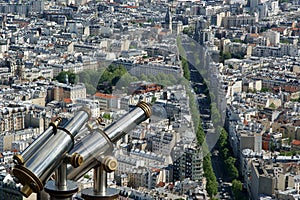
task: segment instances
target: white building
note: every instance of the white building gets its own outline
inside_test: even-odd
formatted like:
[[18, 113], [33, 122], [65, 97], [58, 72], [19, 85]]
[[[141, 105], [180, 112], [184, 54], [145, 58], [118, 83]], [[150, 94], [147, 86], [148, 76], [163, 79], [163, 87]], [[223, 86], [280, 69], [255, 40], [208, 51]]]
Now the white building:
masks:
[[273, 46], [279, 45], [280, 41], [280, 33], [275, 31], [268, 31], [264, 33], [265, 37], [267, 37], [269, 40], [270, 45]]

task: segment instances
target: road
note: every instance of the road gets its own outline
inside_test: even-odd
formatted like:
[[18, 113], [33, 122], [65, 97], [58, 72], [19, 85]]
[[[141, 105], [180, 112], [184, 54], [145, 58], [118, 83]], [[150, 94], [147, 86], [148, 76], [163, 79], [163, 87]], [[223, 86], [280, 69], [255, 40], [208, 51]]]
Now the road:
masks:
[[231, 183], [227, 182], [230, 180], [226, 173], [223, 161], [221, 159], [218, 153], [212, 153], [216, 151], [215, 146], [217, 143], [219, 137], [219, 133], [216, 133], [214, 129], [210, 126], [211, 122], [210, 111], [210, 104], [209, 100], [204, 93], [205, 89], [206, 89], [202, 82], [203, 82], [203, 79], [197, 70], [194, 69], [193, 66], [190, 66], [190, 74], [192, 86], [194, 90], [198, 97], [199, 112], [203, 122], [203, 127], [206, 134], [206, 141], [209, 147], [209, 149], [212, 154], [211, 158], [212, 164], [213, 169], [219, 184], [218, 191], [216, 198], [219, 199], [233, 199], [230, 185]]

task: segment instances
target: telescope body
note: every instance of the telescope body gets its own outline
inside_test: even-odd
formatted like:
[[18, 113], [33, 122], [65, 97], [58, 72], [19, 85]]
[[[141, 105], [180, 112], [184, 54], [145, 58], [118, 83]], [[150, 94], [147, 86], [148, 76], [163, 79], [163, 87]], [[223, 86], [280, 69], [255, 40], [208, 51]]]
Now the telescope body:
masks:
[[76, 141], [83, 137], [85, 135], [90, 133], [88, 132], [90, 132], [94, 129], [96, 129], [100, 127], [102, 120], [101, 118], [96, 118], [98, 119], [95, 119], [90, 122], [90, 121], [86, 123], [86, 125], [81, 128], [75, 138]]
[[[39, 148], [34, 144], [34, 151], [22, 165], [20, 164], [15, 165], [13, 169], [13, 174], [16, 179], [24, 186], [21, 191], [23, 195], [27, 197], [33, 192], [38, 192], [42, 190], [45, 183], [49, 178], [58, 166], [61, 165], [68, 152], [73, 148], [74, 144], [74, 138], [82, 127], [88, 120], [90, 116], [90, 112], [86, 109], [82, 109], [77, 112], [74, 117], [67, 122], [62, 128], [58, 128], [57, 133], [53, 135], [47, 140], [45, 144], [41, 144]], [[30, 145], [28, 148], [31, 149]]]
[[57, 118], [54, 122], [51, 122], [48, 128], [35, 140], [23, 151], [21, 155], [19, 154], [14, 155], [13, 159], [16, 165], [17, 164], [24, 164], [29, 158], [35, 154], [38, 150], [42, 146], [48, 141], [51, 136], [57, 132], [57, 128], [58, 124], [63, 120], [61, 118]]
[[68, 179], [73, 180], [77, 180], [85, 174], [91, 169], [97, 166], [101, 161], [103, 157], [112, 153], [113, 149], [113, 144], [139, 124], [149, 118], [151, 114], [151, 110], [150, 105], [144, 102], [139, 102], [136, 107], [116, 121], [108, 126], [102, 131], [98, 129], [94, 130], [91, 135], [86, 135], [80, 142], [76, 143], [74, 147], [70, 153], [78, 153], [84, 157], [84, 161], [83, 164], [76, 168], [68, 167], [67, 174]]
[[[66, 179], [76, 181], [90, 170], [102, 164], [106, 169], [116, 167], [116, 161], [106, 156], [113, 152], [114, 144], [126, 134], [139, 124], [149, 118], [151, 114], [151, 110], [150, 105], [144, 102], [139, 102], [136, 107], [103, 130], [98, 128], [97, 122], [87, 123], [90, 117], [90, 110], [83, 108], [76, 113], [64, 126], [58, 128], [58, 124], [61, 119], [50, 125], [48, 129], [43, 133], [21, 154], [14, 157], [15, 166], [12, 171], [15, 180], [23, 185], [21, 192], [25, 197], [29, 197], [33, 191], [37, 193], [43, 189], [45, 184], [52, 174], [56, 171], [56, 183], [54, 189], [51, 187], [45, 187], [45, 188], [51, 192], [59, 191], [64, 193], [68, 192], [73, 195], [73, 191], [66, 190]], [[80, 137], [82, 139], [75, 143]], [[72, 163], [67, 167], [67, 163]], [[83, 158], [83, 162], [79, 157]]]

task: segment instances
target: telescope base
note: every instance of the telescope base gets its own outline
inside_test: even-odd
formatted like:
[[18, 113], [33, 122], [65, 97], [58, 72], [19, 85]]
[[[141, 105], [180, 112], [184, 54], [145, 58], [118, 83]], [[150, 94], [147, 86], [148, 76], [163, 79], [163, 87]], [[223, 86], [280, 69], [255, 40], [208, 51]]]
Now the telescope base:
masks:
[[88, 189], [83, 189], [81, 193], [81, 197], [86, 200], [114, 200], [118, 199], [119, 195], [119, 193], [117, 189], [111, 188], [106, 188], [106, 192], [101, 194], [99, 193], [95, 193], [93, 189], [94, 188], [86, 188]]
[[71, 200], [73, 195], [77, 192], [78, 192], [78, 187], [76, 182], [67, 180], [67, 184], [65, 188], [61, 189], [56, 186], [55, 181], [51, 180], [47, 182], [44, 188], [45, 191], [50, 195], [50, 199], [53, 200], [59, 199], [62, 200]]

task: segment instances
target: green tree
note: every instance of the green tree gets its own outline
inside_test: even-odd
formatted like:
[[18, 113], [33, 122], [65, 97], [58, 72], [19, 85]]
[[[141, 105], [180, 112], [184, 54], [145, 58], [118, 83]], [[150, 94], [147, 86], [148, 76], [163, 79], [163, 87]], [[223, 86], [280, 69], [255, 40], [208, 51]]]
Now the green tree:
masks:
[[185, 27], [183, 30], [183, 34], [186, 34], [190, 37], [192, 37], [195, 31], [195, 30], [193, 26], [187, 26], [189, 27]]
[[223, 62], [227, 59], [230, 59], [232, 57], [230, 52], [225, 52], [221, 51], [220, 54], [220, 62], [225, 63]]
[[224, 60], [229, 59], [232, 57], [230, 52], [224, 52], [223, 55]]
[[240, 181], [236, 179], [235, 178], [232, 182], [232, 190], [234, 194], [236, 200], [237, 199], [241, 199], [242, 197], [242, 185], [241, 181]]
[[177, 43], [179, 54], [181, 55], [180, 60], [181, 58], [181, 63], [183, 71], [184, 78], [189, 81], [190, 79], [190, 73], [187, 60], [186, 58], [187, 58], [185, 50], [182, 45], [182, 42], [180, 37], [177, 37]]
[[127, 71], [125, 67], [121, 65], [118, 65], [110, 64], [102, 74], [98, 83], [97, 88], [105, 93], [112, 93], [113, 86], [115, 86], [124, 74], [128, 72]]
[[85, 83], [91, 83], [91, 79], [90, 75], [88, 71], [85, 70], [81, 72], [77, 75], [79, 76], [79, 81]]
[[91, 95], [95, 94], [97, 90], [96, 90], [95, 86], [92, 85], [88, 83], [86, 83], [85, 86], [86, 86], [86, 90], [87, 94], [91, 94]]
[[104, 118], [110, 120], [111, 118], [110, 114], [109, 113], [105, 113], [101, 116]]
[[141, 74], [140, 78], [140, 80], [149, 81], [150, 81], [148, 76], [144, 75], [146, 74]]
[[196, 132], [196, 136], [198, 143], [198, 144], [202, 145], [205, 140], [205, 134], [202, 126], [201, 121], [198, 123], [198, 127]]
[[154, 102], [158, 99], [157, 98], [153, 96], [151, 100], [151, 103], [156, 103]]
[[221, 149], [221, 154], [224, 160], [226, 160], [229, 156], [229, 149], [228, 148], [225, 148]]
[[244, 42], [240, 39], [235, 38], [236, 39], [231, 40], [233, 41], [231, 42], [242, 43]]
[[188, 62], [185, 58], [181, 58], [181, 60], [183, 72], [184, 77], [188, 80], [190, 80], [190, 73], [188, 65]]
[[229, 157], [224, 161], [225, 165], [230, 166], [235, 164], [236, 160], [235, 158], [230, 156], [231, 157]]
[[68, 79], [69, 83], [73, 84], [77, 83], [77, 79], [78, 81], [76, 74], [70, 71], [63, 71], [61, 72], [55, 77], [57, 81], [58, 81], [62, 83], [66, 83], [67, 78], [68, 76]]
[[205, 156], [203, 160], [203, 164], [204, 176], [205, 176], [207, 180], [206, 189], [210, 197], [212, 197], [217, 194], [218, 188], [218, 184], [212, 167], [210, 155], [209, 154]]
[[87, 71], [89, 72], [90, 78], [90, 82], [92, 85], [93, 83], [96, 88], [98, 81], [99, 83], [100, 78], [102, 75], [104, 71], [100, 70], [95, 71], [91, 70]]
[[221, 120], [221, 116], [219, 111], [215, 102], [214, 102], [210, 104], [211, 108], [211, 117], [214, 125], [215, 124], [220, 124]]
[[125, 73], [118, 81], [116, 84], [116, 88], [119, 89], [121, 89], [125, 91], [126, 93], [128, 88], [130, 84], [130, 83], [135, 82], [139, 80], [137, 77], [133, 76], [132, 77], [129, 73]]
[[227, 158], [224, 162], [228, 175], [232, 178], [238, 178], [239, 175], [238, 170], [235, 166], [236, 159], [233, 157], [231, 156]]
[[227, 141], [228, 135], [225, 129], [223, 128], [221, 131], [219, 139], [219, 146], [222, 150], [223, 149], [227, 146]]
[[270, 92], [269, 88], [263, 88], [259, 91], [262, 92]]
[[288, 3], [290, 1], [288, 0], [279, 0], [280, 5], [282, 3]]
[[274, 109], [276, 109], [276, 105], [272, 102], [269, 106], [269, 108]]
[[[201, 64], [200, 61], [199, 54], [197, 54], [196, 51], [193, 55], [195, 62], [195, 66], [199, 66]], [[204, 72], [203, 70], [203, 74], [201, 73], [202, 76], [205, 76], [207, 71], [206, 69]]]
[[[185, 90], [187, 91], [187, 94], [189, 98], [189, 105], [191, 113], [192, 119], [193, 119], [193, 123], [195, 126], [199, 124], [200, 122], [200, 118], [199, 113], [198, 106], [195, 99], [195, 95], [189, 90]], [[189, 85], [188, 81], [185, 79], [181, 82], [185, 85]], [[188, 87], [190, 86], [185, 86]]]
[[90, 177], [87, 173], [86, 175], [85, 173], [84, 178], [89, 179], [90, 179]]
[[78, 76], [74, 73], [69, 73], [69, 82], [72, 84], [78, 83]]
[[84, 83], [86, 87], [88, 95], [89, 94], [95, 94], [96, 90], [97, 84], [103, 72], [103, 70], [99, 70], [101, 69], [97, 70], [85, 70], [79, 73], [78, 75], [78, 79], [79, 81]]
[[300, 95], [298, 98], [294, 99], [290, 99], [290, 101], [295, 102], [300, 102]]
[[155, 77], [157, 76], [155, 76], [151, 74], [151, 75], [148, 76], [148, 80], [151, 80], [149, 81], [156, 83], [154, 82], [158, 82], [157, 78]]
[[273, 152], [275, 151], [276, 147], [275, 143], [272, 141], [270, 143], [270, 151]]
[[66, 83], [66, 79], [67, 73], [66, 71], [63, 71], [61, 72], [55, 77], [57, 81], [61, 82], [62, 83]]
[[109, 65], [106, 70], [102, 74], [98, 83], [100, 84], [104, 82], [109, 82], [113, 84], [111, 85], [116, 85], [117, 81], [127, 72], [124, 66], [120, 65], [116, 65], [112, 64], [113, 65]]

